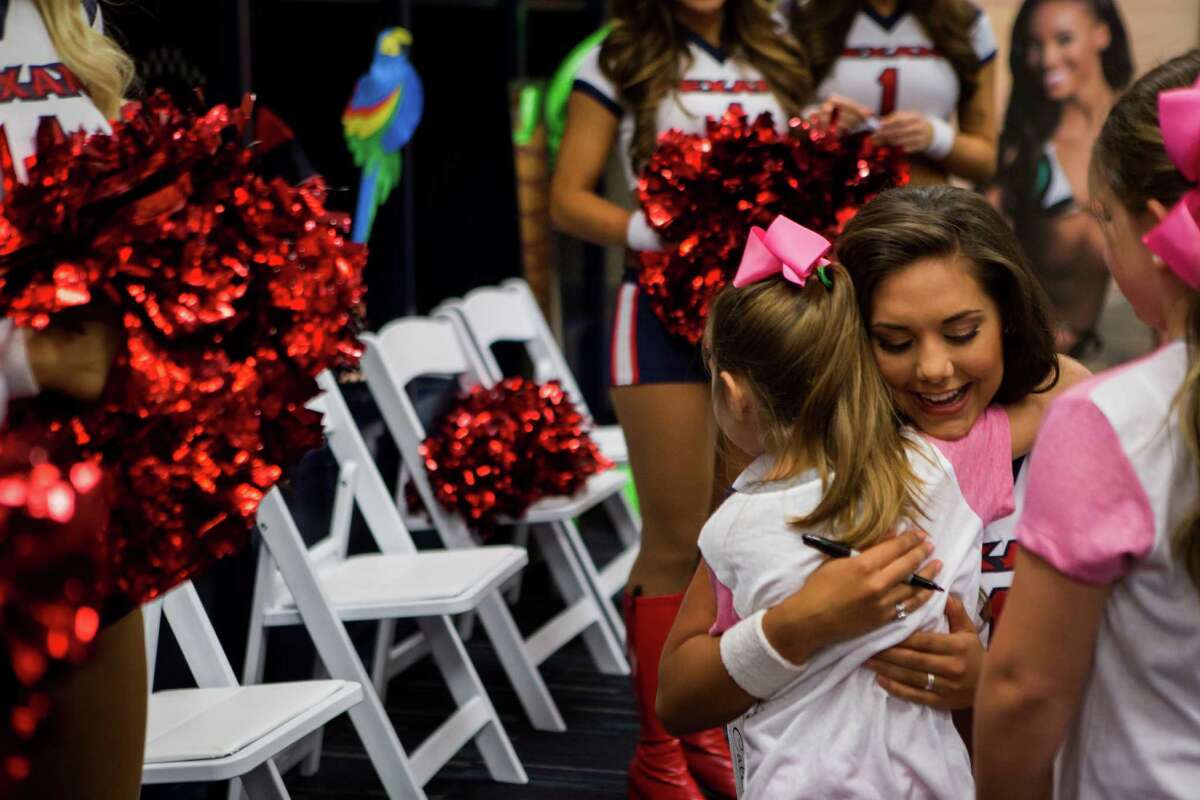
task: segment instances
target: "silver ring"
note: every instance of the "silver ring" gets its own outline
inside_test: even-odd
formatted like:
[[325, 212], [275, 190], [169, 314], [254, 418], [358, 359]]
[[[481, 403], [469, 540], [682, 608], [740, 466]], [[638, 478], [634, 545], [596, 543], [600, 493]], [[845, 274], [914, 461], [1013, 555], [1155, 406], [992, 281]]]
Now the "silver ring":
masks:
[[895, 615], [897, 621], [902, 621], [908, 616], [908, 612], [903, 602], [897, 602], [895, 606]]
[[935, 675], [932, 673], [927, 673], [927, 678], [925, 686], [925, 691], [932, 692], [934, 688], [935, 682]]

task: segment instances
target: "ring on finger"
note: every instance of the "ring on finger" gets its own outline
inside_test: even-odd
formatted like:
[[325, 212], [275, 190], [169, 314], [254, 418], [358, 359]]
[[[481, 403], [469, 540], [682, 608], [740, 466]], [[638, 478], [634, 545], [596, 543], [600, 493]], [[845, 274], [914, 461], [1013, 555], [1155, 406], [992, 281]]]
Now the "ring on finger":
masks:
[[924, 689], [928, 692], [932, 692], [934, 690], [935, 682], [935, 675], [932, 673], [927, 673], [927, 677]]
[[904, 602], [897, 602], [895, 605], [895, 617], [897, 621], [903, 621], [908, 615], [908, 611]]

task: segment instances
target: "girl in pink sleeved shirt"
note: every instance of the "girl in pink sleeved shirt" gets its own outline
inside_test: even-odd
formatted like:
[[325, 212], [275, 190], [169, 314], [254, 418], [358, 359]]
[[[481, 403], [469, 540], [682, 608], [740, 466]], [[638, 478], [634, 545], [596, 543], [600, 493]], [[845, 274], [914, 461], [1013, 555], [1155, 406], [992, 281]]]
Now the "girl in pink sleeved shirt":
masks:
[[1116, 103], [1098, 138], [1091, 165], [1092, 194], [1105, 236], [1109, 268], [1141, 319], [1162, 332], [1170, 343], [1143, 359], [1102, 374], [1071, 389], [1051, 406], [1031, 457], [1028, 492], [1018, 526], [1020, 552], [1004, 618], [987, 659], [976, 705], [976, 764], [980, 798], [1030, 797], [1052, 788], [1057, 798], [1194, 798], [1200, 783], [1200, 604], [1196, 571], [1196, 515], [1200, 501], [1196, 462], [1197, 372], [1184, 337], [1196, 342], [1200, 283], [1200, 189], [1200, 51], [1192, 51], [1149, 72]]

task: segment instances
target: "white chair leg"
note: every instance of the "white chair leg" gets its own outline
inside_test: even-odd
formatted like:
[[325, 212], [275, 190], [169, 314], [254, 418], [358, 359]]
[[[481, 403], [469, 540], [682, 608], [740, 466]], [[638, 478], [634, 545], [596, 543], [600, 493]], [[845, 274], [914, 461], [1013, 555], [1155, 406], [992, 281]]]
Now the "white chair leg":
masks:
[[473, 738], [493, 779], [500, 782], [525, 784], [528, 778], [491, 701], [449, 619], [445, 617], [421, 618], [419, 624], [431, 649], [431, 653], [459, 708], [481, 700], [485, 705], [489, 720]]
[[640, 515], [634, 510], [625, 492], [621, 491], [609, 496], [603, 503], [607, 515], [613, 524], [619, 539], [627, 547], [636, 546], [640, 543], [641, 520]]
[[499, 592], [493, 592], [477, 606], [478, 619], [484, 628], [511, 683], [533, 727], [538, 730], [561, 732], [566, 730], [566, 725], [535, 663], [530, 657], [523, 638]]
[[464, 641], [470, 641], [474, 633], [475, 615], [471, 610], [458, 616], [456, 626], [460, 638]]
[[378, 623], [371, 670], [373, 687], [381, 700], [385, 700], [390, 676], [388, 667], [393, 643], [395, 638], [396, 621], [392, 619], [385, 619]]
[[299, 767], [300, 774], [305, 777], [311, 777], [319, 771], [323, 748], [324, 726], [316, 730], [303, 740], [306, 754]]
[[582, 543], [578, 541], [578, 532], [571, 523], [553, 523], [535, 526], [535, 532], [548, 565], [550, 573], [567, 605], [581, 604], [588, 608], [592, 621], [582, 632], [583, 639], [598, 669], [605, 674], [627, 675], [631, 672], [622, 647], [623, 635], [618, 635], [605, 614], [612, 602], [600, 598], [598, 592], [598, 580], [590, 558], [585, 554], [581, 559]]
[[273, 760], [269, 760], [240, 778], [250, 800], [290, 800], [290, 796], [287, 791], [277, 768]]
[[[514, 605], [520, 600], [524, 570], [521, 570], [511, 577], [502, 590], [506, 593], [506, 598], [510, 605]], [[516, 526], [513, 535], [513, 545], [528, 550], [529, 533], [529, 525], [524, 523]]]
[[[268, 515], [260, 508], [259, 527], [293, 596], [298, 610], [322, 660], [331, 677], [356, 682], [365, 688], [371, 685], [370, 677], [358, 657], [344, 627], [333, 611], [309, 563], [303, 541], [290, 519], [277, 489], [262, 500]], [[426, 800], [426, 795], [411, 769], [407, 756], [377, 694], [372, 691], [363, 691], [363, 700], [348, 712], [390, 800]]]

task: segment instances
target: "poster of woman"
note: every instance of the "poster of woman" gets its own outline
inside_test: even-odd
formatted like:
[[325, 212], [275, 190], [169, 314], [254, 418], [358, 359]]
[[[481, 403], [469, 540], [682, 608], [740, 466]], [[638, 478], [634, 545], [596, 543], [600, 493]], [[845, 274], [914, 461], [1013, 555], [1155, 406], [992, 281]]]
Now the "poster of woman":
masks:
[[990, 195], [1015, 226], [1053, 304], [1058, 346], [1095, 367], [1107, 367], [1144, 353], [1155, 345], [1153, 336], [1135, 317], [1109, 277], [1103, 261], [1103, 239], [1090, 208], [1087, 180], [1088, 161], [1094, 139], [1115, 97], [1143, 70], [1196, 44], [1200, 29], [1200, 9], [1168, 0], [1138, 0], [1135, 19], [1126, 15], [1132, 0], [986, 0], [982, 4], [994, 20], [1008, 74], [1001, 76], [1004, 114], [999, 143], [999, 168]]

